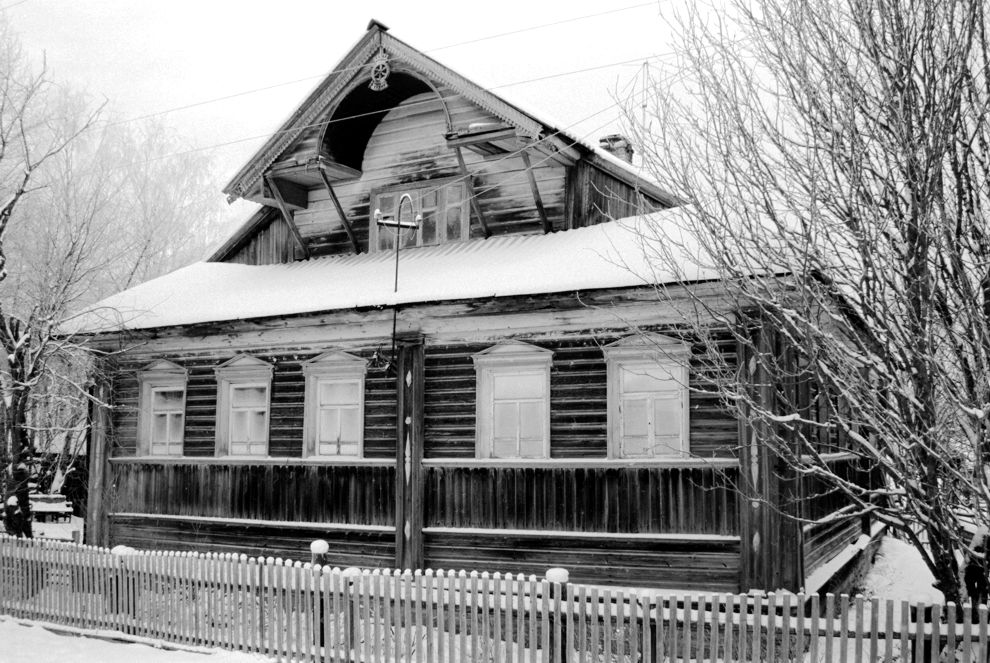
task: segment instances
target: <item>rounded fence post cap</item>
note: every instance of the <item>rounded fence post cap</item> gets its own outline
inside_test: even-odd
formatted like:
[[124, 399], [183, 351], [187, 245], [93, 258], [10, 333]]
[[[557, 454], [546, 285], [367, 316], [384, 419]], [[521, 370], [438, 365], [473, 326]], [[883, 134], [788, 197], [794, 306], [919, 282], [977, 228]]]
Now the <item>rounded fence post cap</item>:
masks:
[[329, 544], [326, 540], [318, 539], [313, 541], [310, 545], [310, 549], [312, 554], [326, 554], [329, 550]]
[[548, 582], [563, 584], [569, 582], [569, 573], [565, 568], [559, 567], [548, 568], [545, 574], [545, 577]]
[[341, 573], [342, 576], [346, 577], [361, 576], [361, 570], [359, 567], [355, 567], [351, 566], [353, 567], [348, 567], [342, 570]]
[[110, 549], [111, 554], [118, 555], [127, 555], [136, 552], [135, 549], [125, 545], [117, 545]]

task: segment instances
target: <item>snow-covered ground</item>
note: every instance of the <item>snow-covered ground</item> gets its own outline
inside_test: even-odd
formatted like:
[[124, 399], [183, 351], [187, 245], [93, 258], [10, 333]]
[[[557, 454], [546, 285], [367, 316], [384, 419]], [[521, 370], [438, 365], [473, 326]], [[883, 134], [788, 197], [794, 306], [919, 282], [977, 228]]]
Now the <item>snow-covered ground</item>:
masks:
[[72, 515], [69, 521], [51, 522], [36, 522], [32, 523], [32, 532], [37, 537], [69, 541], [73, 541], [73, 532], [79, 532], [81, 537], [83, 526], [83, 519]]
[[106, 633], [107, 638], [55, 633], [39, 624], [32, 624], [6, 617], [0, 617], [0, 661], [7, 663], [131, 663], [138, 661], [142, 663], [259, 663], [271, 660], [260, 655], [203, 649], [197, 651], [169, 650], [147, 644], [123, 642], [111, 639], [114, 634]]
[[943, 594], [932, 586], [935, 578], [922, 560], [915, 548], [907, 542], [888, 536], [883, 539], [873, 567], [866, 577], [861, 590], [863, 595], [868, 598], [892, 599], [898, 601], [906, 600], [916, 602], [944, 603]]

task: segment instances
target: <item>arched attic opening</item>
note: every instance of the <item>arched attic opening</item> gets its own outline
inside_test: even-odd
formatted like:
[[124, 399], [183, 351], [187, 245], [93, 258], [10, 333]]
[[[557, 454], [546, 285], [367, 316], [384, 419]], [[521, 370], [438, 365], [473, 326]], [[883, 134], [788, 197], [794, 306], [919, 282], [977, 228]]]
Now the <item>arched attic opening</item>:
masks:
[[433, 92], [440, 101], [446, 115], [449, 130], [450, 119], [445, 102], [435, 87], [424, 79], [403, 71], [394, 71], [387, 77], [388, 87], [380, 91], [370, 89], [367, 78], [356, 85], [346, 94], [328, 119], [319, 142], [322, 157], [360, 172], [366, 147], [373, 133], [386, 114], [407, 99], [420, 94]]

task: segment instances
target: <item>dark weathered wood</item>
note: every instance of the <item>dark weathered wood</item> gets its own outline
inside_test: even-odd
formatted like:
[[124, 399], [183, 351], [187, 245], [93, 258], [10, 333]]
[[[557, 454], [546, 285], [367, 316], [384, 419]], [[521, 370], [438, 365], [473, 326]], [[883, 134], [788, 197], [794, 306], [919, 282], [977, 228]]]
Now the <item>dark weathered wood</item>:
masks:
[[613, 583], [628, 585], [727, 592], [738, 592], [739, 540], [732, 537], [701, 539], [611, 537], [599, 538], [563, 533], [485, 532], [458, 530], [427, 530], [425, 536], [425, 562], [431, 568], [481, 568], [492, 571], [542, 575], [549, 567], [563, 567], [568, 569], [572, 581], [600, 584]]
[[486, 238], [491, 236], [491, 232], [486, 221], [485, 216], [479, 201], [478, 194], [475, 189], [472, 177], [465, 161], [460, 147], [454, 148], [458, 164], [465, 186], [465, 188], [470, 199], [470, 203], [483, 235]]
[[737, 498], [734, 488], [738, 472], [737, 467], [588, 467], [520, 466], [516, 467], [436, 465], [427, 464], [425, 475], [425, 526], [488, 529], [526, 529], [608, 533], [693, 534], [737, 535], [739, 531]]
[[309, 252], [306, 243], [303, 239], [295, 222], [293, 212], [289, 207], [279, 187], [279, 182], [274, 178], [267, 174], [265, 178], [275, 199], [278, 207], [282, 214], [283, 219], [302, 253], [304, 258], [309, 257]]
[[542, 199], [531, 163], [529, 156], [526, 150], [522, 150], [520, 155], [523, 162], [533, 195], [534, 200], [543, 228], [543, 233], [548, 233], [553, 230], [545, 210]]
[[398, 340], [397, 377], [397, 429], [399, 442], [396, 446], [397, 479], [396, 496], [402, 503], [396, 505], [396, 567], [401, 568], [422, 568], [423, 552], [422, 530], [423, 524], [423, 486], [421, 465], [423, 457], [423, 384], [424, 380], [423, 361], [424, 354], [422, 337], [417, 337]]
[[90, 423], [88, 435], [87, 453], [89, 468], [89, 485], [97, 488], [88, 490], [86, 515], [85, 542], [90, 545], [106, 545], [108, 541], [107, 512], [104, 487], [109, 470], [110, 440], [108, 433], [110, 422], [110, 414], [106, 405], [111, 403], [111, 389], [105, 378], [98, 378], [93, 389], [93, 399], [90, 403]]
[[304, 526], [293, 523], [269, 523], [213, 522], [201, 520], [150, 516], [117, 515], [110, 518], [110, 539], [115, 544], [128, 545], [139, 549], [231, 553], [240, 555], [274, 557], [306, 562], [310, 561], [310, 543], [316, 539], [325, 539], [330, 545], [330, 550], [325, 559], [325, 564], [341, 567], [353, 566], [391, 568], [394, 561], [394, 540], [391, 530], [369, 530]]
[[326, 190], [343, 225], [355, 253], [360, 253], [360, 246], [351, 223], [335, 192], [328, 176], [323, 170], [320, 170], [320, 175]]
[[113, 513], [123, 513], [296, 522], [391, 526], [395, 524], [395, 467], [379, 465], [323, 465], [227, 464], [184, 462], [171, 463], [139, 462], [112, 463], [106, 486], [111, 502], [106, 508]]

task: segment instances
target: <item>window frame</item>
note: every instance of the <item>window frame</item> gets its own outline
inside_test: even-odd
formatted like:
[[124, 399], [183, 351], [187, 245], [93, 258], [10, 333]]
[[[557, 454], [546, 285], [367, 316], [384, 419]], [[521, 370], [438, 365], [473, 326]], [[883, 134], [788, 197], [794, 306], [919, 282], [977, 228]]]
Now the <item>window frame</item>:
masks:
[[[443, 212], [442, 219], [438, 220], [436, 241], [429, 244], [422, 244], [422, 227], [417, 228], [415, 245], [402, 246], [400, 250], [426, 246], [435, 246], [469, 239], [471, 230], [470, 223], [470, 202], [467, 196], [466, 188], [460, 177], [449, 177], [423, 181], [385, 186], [371, 190], [369, 201], [369, 253], [394, 251], [396, 247], [379, 248], [379, 234], [381, 230], [374, 217], [375, 210], [380, 208], [379, 198], [384, 195], [393, 195], [397, 203], [403, 194], [410, 194], [414, 201], [415, 214], [420, 214], [422, 210], [420, 192], [436, 189], [438, 195], [437, 210]], [[460, 192], [460, 213], [461, 237], [452, 239], [446, 236], [446, 213], [448, 208], [447, 195], [452, 186]]]
[[[324, 353], [302, 364], [305, 385], [304, 390], [304, 402], [303, 457], [327, 459], [362, 459], [364, 455], [364, 431], [365, 389], [368, 361], [362, 358], [340, 351], [333, 350]], [[357, 423], [359, 434], [356, 453], [352, 455], [319, 453], [319, 433], [320, 417], [319, 390], [321, 384], [334, 382], [358, 382]]]
[[[483, 459], [496, 458], [502, 460], [545, 460], [550, 458], [550, 413], [551, 395], [550, 374], [553, 356], [553, 351], [522, 342], [508, 342], [498, 344], [473, 355], [476, 372], [476, 458]], [[543, 416], [541, 421], [542, 447], [540, 456], [494, 456], [494, 409], [495, 405], [494, 380], [497, 375], [537, 374], [542, 376], [544, 392], [542, 399]]]
[[[249, 355], [240, 355], [214, 368], [217, 381], [217, 401], [215, 447], [215, 457], [248, 458], [270, 457], [272, 378], [274, 369], [273, 365]], [[231, 454], [230, 423], [233, 404], [232, 393], [234, 388], [260, 387], [265, 389], [265, 453]]]
[[[691, 352], [690, 345], [682, 340], [654, 333], [645, 333], [626, 337], [604, 347], [603, 352], [606, 362], [607, 400], [607, 458], [635, 461], [646, 461], [685, 457], [690, 455], [690, 415], [689, 364]], [[652, 453], [648, 455], [624, 455], [622, 448], [622, 371], [633, 367], [641, 367], [645, 370], [659, 368], [670, 376], [676, 387], [676, 398], [679, 402], [679, 449], [666, 453]], [[655, 431], [651, 430], [649, 434], [652, 449], [657, 449]], [[666, 393], [661, 391], [643, 393]], [[647, 411], [655, 411], [652, 406]]]
[[[136, 454], [140, 456], [155, 457], [180, 457], [184, 455], [184, 449], [186, 417], [186, 404], [188, 373], [186, 369], [176, 363], [162, 359], [149, 364], [136, 374], [139, 384], [138, 425], [136, 444]], [[178, 453], [154, 453], [153, 432], [155, 412], [153, 402], [153, 396], [156, 391], [179, 391], [182, 390], [182, 435], [178, 446], [183, 450]], [[171, 445], [166, 442], [166, 449]]]

